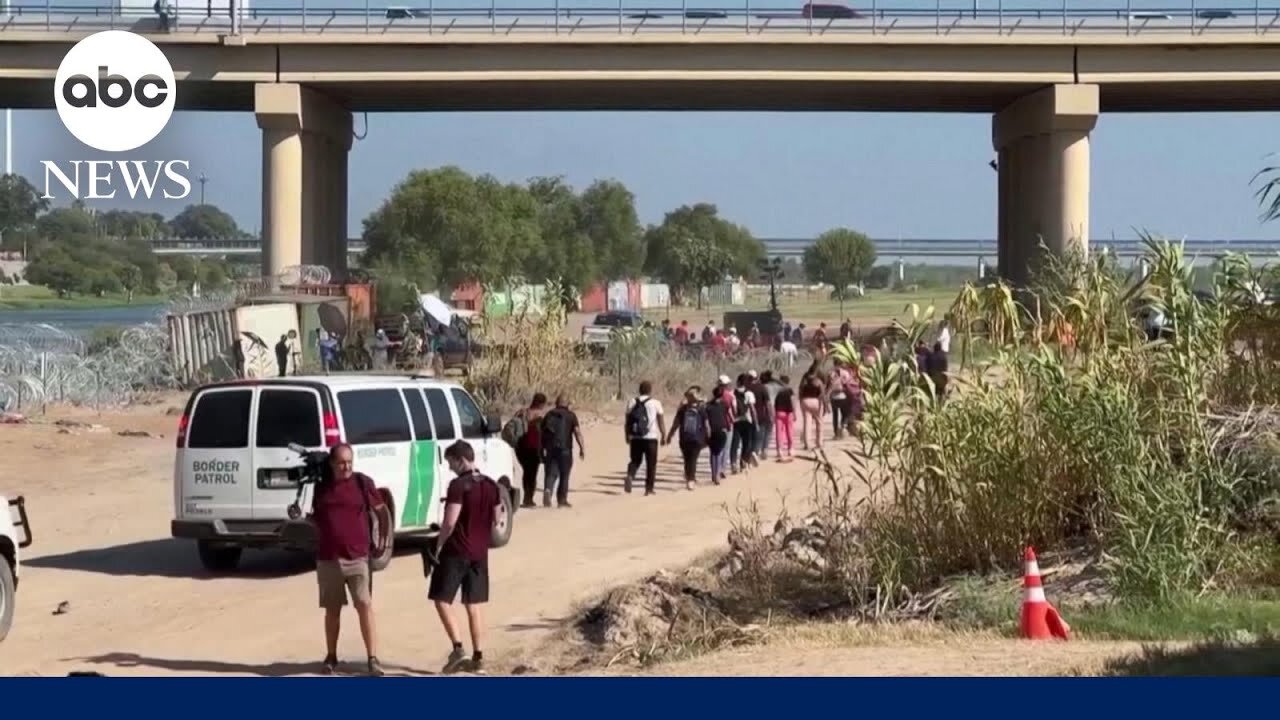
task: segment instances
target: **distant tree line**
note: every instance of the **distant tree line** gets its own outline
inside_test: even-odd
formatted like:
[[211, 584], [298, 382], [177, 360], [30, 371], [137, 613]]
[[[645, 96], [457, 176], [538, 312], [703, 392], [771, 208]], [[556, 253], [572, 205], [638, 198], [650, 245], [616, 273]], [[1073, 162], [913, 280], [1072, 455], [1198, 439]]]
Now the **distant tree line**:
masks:
[[[698, 295], [698, 291], [732, 276], [758, 281], [766, 254], [763, 243], [745, 227], [722, 217], [713, 203], [694, 203], [668, 211], [661, 222], [645, 226], [639, 221], [633, 193], [618, 180], [598, 179], [580, 191], [559, 177], [536, 177], [525, 183], [505, 183], [489, 175], [474, 176], [454, 166], [413, 171], [394, 188], [389, 198], [364, 221], [363, 238], [368, 245], [362, 263], [379, 280], [397, 279], [425, 290], [477, 281], [491, 287], [509, 287], [517, 283], [552, 281], [578, 292], [602, 281], [647, 276], [669, 284], [676, 302]], [[803, 268], [808, 280], [847, 285], [862, 282], [874, 264], [876, 250], [867, 236], [845, 228], [825, 233], [806, 256]]]
[[159, 257], [152, 250], [149, 240], [160, 238], [233, 238], [248, 237], [228, 214], [213, 205], [190, 205], [171, 219], [155, 213], [120, 210], [94, 212], [79, 201], [65, 208], [51, 208], [32, 184], [18, 174], [0, 175], [0, 250], [24, 252], [28, 261], [24, 277], [31, 284], [46, 286], [63, 296], [75, 294], [100, 295], [123, 293], [131, 298], [136, 294], [155, 295], [191, 291], [197, 284], [204, 289], [216, 289], [227, 286], [231, 269], [224, 260], [179, 255]]

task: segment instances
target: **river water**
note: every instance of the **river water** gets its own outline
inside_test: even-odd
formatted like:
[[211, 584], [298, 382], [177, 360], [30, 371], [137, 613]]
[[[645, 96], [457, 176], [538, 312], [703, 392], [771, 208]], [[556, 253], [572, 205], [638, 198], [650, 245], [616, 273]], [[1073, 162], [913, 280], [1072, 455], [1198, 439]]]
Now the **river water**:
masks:
[[134, 306], [95, 308], [0, 310], [0, 325], [13, 324], [46, 324], [55, 326], [68, 331], [87, 335], [99, 327], [126, 327], [156, 321], [165, 309], [163, 305], [140, 305]]

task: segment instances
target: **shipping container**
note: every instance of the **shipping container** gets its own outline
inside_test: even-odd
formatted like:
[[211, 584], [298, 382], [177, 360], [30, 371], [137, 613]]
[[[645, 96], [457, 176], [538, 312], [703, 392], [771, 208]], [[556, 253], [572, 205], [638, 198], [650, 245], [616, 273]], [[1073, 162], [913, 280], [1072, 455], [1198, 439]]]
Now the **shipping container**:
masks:
[[367, 335], [372, 334], [374, 313], [376, 302], [375, 286], [368, 284], [353, 284], [344, 285], [344, 291], [348, 301], [348, 320], [351, 332], [363, 332]]
[[234, 310], [224, 309], [168, 315], [166, 320], [171, 358], [177, 378], [187, 385], [236, 377], [237, 365], [235, 347], [237, 337]]
[[279, 374], [275, 346], [284, 338], [289, 350], [286, 372], [294, 373], [304, 343], [310, 343], [313, 338], [300, 338], [297, 305], [293, 303], [273, 303], [260, 305], [246, 305], [235, 309], [235, 326], [244, 360], [243, 376], [249, 378], [275, 377]]
[[607, 310], [612, 311], [632, 310], [636, 309], [631, 305], [630, 289], [627, 281], [611, 281], [607, 287]]
[[476, 283], [468, 283], [456, 287], [450, 295], [450, 301], [454, 307], [479, 312], [485, 309], [485, 294], [482, 287]]
[[670, 304], [670, 293], [668, 284], [656, 283], [643, 283], [641, 286], [641, 297], [640, 304], [642, 309], [667, 308]]
[[608, 307], [607, 294], [605, 286], [601, 284], [597, 284], [588, 288], [581, 296], [579, 303], [579, 311], [586, 313], [602, 313], [606, 311]]

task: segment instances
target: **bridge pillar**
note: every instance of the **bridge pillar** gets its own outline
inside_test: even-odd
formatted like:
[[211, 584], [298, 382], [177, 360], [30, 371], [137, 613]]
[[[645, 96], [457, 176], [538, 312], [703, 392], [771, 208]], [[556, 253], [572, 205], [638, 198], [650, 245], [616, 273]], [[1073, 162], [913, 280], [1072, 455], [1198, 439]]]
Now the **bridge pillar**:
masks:
[[323, 95], [301, 85], [290, 83], [267, 83], [255, 85], [255, 114], [263, 135], [263, 238], [262, 271], [265, 276], [277, 276], [286, 268], [297, 265], [325, 265], [339, 281], [346, 275], [345, 245], [346, 241], [347, 157], [352, 141], [352, 126], [350, 113]]
[[998, 261], [1000, 274], [1015, 285], [1026, 285], [1039, 261], [1041, 242], [1052, 253], [1062, 253], [1070, 249], [1087, 252], [1088, 239], [1090, 165], [1089, 154], [1089, 134], [1095, 126], [1099, 110], [1099, 90], [1097, 85], [1054, 85], [1020, 98], [993, 116], [993, 144], [998, 154]]

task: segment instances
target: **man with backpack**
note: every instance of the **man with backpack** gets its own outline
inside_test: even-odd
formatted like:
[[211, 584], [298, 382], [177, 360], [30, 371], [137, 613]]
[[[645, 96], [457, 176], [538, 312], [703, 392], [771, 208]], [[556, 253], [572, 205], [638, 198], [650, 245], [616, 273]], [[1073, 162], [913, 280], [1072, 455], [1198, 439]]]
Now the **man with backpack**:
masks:
[[734, 391], [734, 416], [733, 433], [730, 450], [730, 460], [731, 472], [735, 474], [745, 470], [748, 465], [756, 465], [754, 458], [754, 448], [756, 424], [756, 397], [749, 387], [749, 376], [745, 373], [738, 375], [737, 385]]
[[543, 416], [541, 426], [543, 458], [545, 464], [543, 506], [550, 507], [553, 491], [559, 508], [572, 508], [568, 500], [570, 474], [573, 464], [573, 445], [576, 438], [579, 459], [585, 459], [585, 448], [578, 418], [571, 410], [565, 395], [561, 394], [555, 398], [555, 406]]
[[677, 411], [673, 426], [664, 441], [669, 444], [672, 437], [679, 431], [679, 445], [683, 461], [684, 476], [687, 490], [693, 490], [696, 480], [696, 467], [698, 458], [702, 450], [706, 446], [709, 434], [707, 413], [700, 397], [700, 387], [692, 386], [685, 393], [685, 399]]
[[651, 396], [651, 382], [644, 381], [639, 384], [639, 394], [630, 400], [626, 408], [624, 419], [624, 435], [630, 451], [630, 461], [627, 469], [624, 489], [625, 493], [630, 493], [641, 461], [645, 463], [645, 496], [654, 495], [659, 444], [666, 434], [662, 405], [657, 399]]

